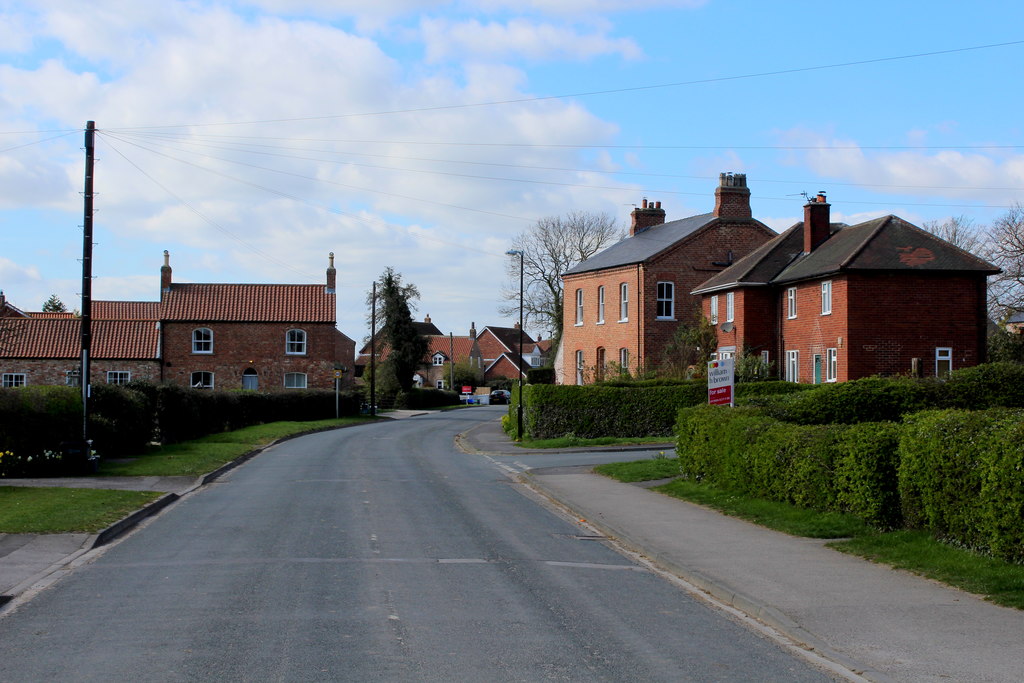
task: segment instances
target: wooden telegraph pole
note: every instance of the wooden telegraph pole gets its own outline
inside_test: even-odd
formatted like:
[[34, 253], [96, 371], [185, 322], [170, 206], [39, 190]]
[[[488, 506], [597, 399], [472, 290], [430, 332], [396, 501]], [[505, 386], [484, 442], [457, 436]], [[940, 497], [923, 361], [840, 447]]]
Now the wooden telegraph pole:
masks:
[[92, 251], [93, 247], [93, 188], [95, 125], [94, 121], [87, 121], [85, 133], [85, 159], [83, 245], [81, 305], [81, 358], [80, 377], [83, 411], [82, 436], [85, 459], [91, 456], [88, 425], [89, 413], [88, 402], [90, 395], [91, 312]]

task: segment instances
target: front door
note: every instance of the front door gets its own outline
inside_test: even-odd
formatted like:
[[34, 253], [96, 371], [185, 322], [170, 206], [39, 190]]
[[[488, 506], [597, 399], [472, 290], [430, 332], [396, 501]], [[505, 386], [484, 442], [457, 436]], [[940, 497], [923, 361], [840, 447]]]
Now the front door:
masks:
[[822, 381], [822, 358], [821, 354], [813, 354], [813, 375], [815, 384], [820, 384]]

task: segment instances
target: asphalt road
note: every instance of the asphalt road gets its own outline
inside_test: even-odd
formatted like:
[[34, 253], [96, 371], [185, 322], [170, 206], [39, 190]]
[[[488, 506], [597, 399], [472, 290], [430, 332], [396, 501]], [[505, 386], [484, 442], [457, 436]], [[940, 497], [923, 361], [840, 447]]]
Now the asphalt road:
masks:
[[137, 681], [808, 681], [829, 679], [781, 647], [683, 592], [674, 584], [636, 564], [527, 495], [493, 459], [458, 452], [452, 443], [455, 434], [500, 414], [500, 408], [452, 412], [322, 433], [284, 442], [181, 501], [50, 588], [0, 619], [0, 681]]

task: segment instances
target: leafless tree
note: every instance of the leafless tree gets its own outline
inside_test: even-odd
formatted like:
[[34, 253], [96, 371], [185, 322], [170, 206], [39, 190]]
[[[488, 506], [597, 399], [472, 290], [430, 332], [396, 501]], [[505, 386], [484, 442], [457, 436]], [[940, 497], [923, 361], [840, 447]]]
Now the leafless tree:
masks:
[[986, 231], [982, 228], [975, 226], [973, 219], [960, 215], [950, 217], [943, 221], [928, 221], [921, 224], [924, 229], [959, 248], [982, 258], [987, 258], [990, 247]]
[[1003, 272], [991, 279], [989, 285], [990, 310], [997, 320], [1005, 319], [1014, 313], [1024, 311], [1024, 205], [1016, 203], [1004, 214], [996, 219], [988, 233], [991, 249], [988, 258], [993, 264], [1001, 268]]
[[[523, 251], [524, 295], [523, 311], [524, 325], [530, 323], [544, 330], [557, 341], [561, 339], [562, 327], [563, 295], [562, 273], [622, 238], [623, 231], [610, 214], [577, 211], [561, 216], [546, 217], [538, 220], [530, 229], [520, 234], [512, 241], [511, 249]], [[519, 288], [520, 266], [517, 258], [511, 258], [507, 265], [508, 283], [503, 291], [503, 298], [510, 303], [499, 307], [501, 316], [517, 318], [519, 313]]]

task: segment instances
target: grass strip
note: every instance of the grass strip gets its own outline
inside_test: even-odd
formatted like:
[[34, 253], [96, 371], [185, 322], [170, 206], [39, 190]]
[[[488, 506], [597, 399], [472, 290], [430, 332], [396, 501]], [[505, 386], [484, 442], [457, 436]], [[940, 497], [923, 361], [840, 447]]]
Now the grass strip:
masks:
[[0, 486], [0, 533], [93, 533], [102, 530], [164, 494], [159, 492], [46, 487], [20, 487]]
[[[833, 512], [820, 512], [782, 503], [748, 497], [702, 484], [677, 479], [652, 490], [715, 509], [731, 516], [739, 517], [766, 527], [801, 537], [839, 539], [828, 544], [833, 549], [914, 573], [981, 596], [993, 603], [1024, 610], [1024, 566], [1009, 563], [962, 548], [943, 543], [927, 532], [906, 530], [882, 532], [872, 528], [855, 516]], [[654, 458], [645, 460], [607, 464], [594, 467], [596, 472], [624, 482], [651, 481], [678, 474], [677, 458]]]
[[251, 426], [239, 430], [211, 435], [196, 440], [154, 448], [148, 452], [129, 460], [119, 462], [101, 461], [99, 471], [100, 476], [199, 476], [215, 469], [254, 449], [284, 437], [300, 434], [373, 422], [379, 418], [359, 417], [302, 422], [277, 422]]
[[[515, 444], [521, 448], [536, 449], [563, 448], [578, 447], [622, 445], [667, 444], [671, 441], [671, 437], [646, 437], [624, 438], [613, 437], [581, 438], [573, 436], [568, 436], [551, 439], [541, 439], [535, 440], [525, 439]], [[666, 447], [666, 450], [671, 450], [671, 447]]]

